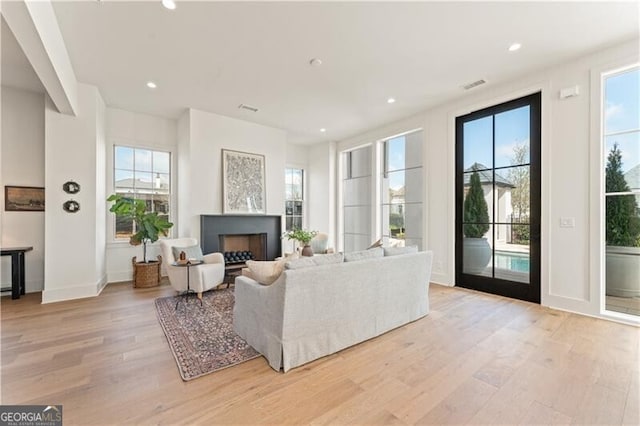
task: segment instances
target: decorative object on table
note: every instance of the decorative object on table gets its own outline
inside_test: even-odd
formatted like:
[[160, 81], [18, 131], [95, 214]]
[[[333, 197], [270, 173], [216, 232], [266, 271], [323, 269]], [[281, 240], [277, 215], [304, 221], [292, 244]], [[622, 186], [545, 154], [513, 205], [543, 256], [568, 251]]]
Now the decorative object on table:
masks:
[[44, 211], [45, 201], [44, 187], [5, 186], [5, 211]]
[[291, 230], [284, 233], [283, 236], [288, 239], [298, 241], [302, 247], [301, 254], [303, 256], [313, 256], [314, 254], [313, 250], [310, 245], [310, 241], [318, 234], [318, 231], [311, 231], [295, 228]]
[[75, 194], [79, 192], [80, 190], [80, 185], [77, 183], [73, 181], [68, 181], [63, 184], [63, 189], [66, 193], [71, 194]]
[[254, 154], [222, 149], [223, 189], [223, 214], [265, 214], [266, 210], [265, 167], [265, 159], [263, 155]]
[[79, 211], [80, 207], [79, 203], [73, 200], [67, 200], [63, 205], [63, 210], [69, 213], [75, 213]]
[[177, 264], [182, 265], [186, 265], [188, 261], [186, 254], [184, 251], [180, 251], [179, 258], [176, 262]]
[[491, 248], [487, 240], [484, 235], [489, 229], [489, 223], [488, 207], [484, 194], [478, 173], [475, 169], [470, 176], [469, 189], [464, 200], [463, 211], [463, 272], [471, 274], [479, 274], [483, 272], [487, 266], [491, 258]]
[[[134, 287], [145, 287], [159, 285], [159, 279], [161, 258], [159, 255], [157, 261], [153, 260], [147, 261], [147, 243], [152, 243], [158, 240], [160, 235], [167, 236], [169, 229], [174, 225], [165, 218], [167, 217], [159, 216], [157, 212], [148, 212], [146, 201], [117, 194], [113, 194], [106, 200], [114, 203], [109, 210], [117, 216], [131, 221], [135, 224], [134, 232], [129, 241], [132, 246], [143, 244], [143, 262], [137, 262], [134, 256], [132, 260], [134, 268]], [[149, 264], [156, 265], [157, 277], [151, 273], [137, 271], [138, 267], [151, 271], [153, 268], [148, 267]]]
[[186, 381], [259, 357], [258, 353], [233, 331], [233, 316], [234, 296], [232, 288], [204, 293], [202, 309], [198, 304], [185, 304], [185, 310], [194, 312], [183, 313], [181, 309], [176, 311], [174, 305], [175, 297], [165, 297], [156, 299], [155, 304], [158, 318], [178, 366], [180, 376]]

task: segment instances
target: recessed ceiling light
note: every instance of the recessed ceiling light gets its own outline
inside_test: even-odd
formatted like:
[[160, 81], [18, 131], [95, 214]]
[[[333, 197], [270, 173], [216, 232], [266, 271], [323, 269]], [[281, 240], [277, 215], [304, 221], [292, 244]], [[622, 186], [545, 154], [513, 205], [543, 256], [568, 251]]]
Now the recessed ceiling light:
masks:
[[320, 131], [321, 132], [323, 133], [327, 131], [326, 130], [325, 128], [321, 128]]
[[523, 46], [519, 43], [514, 43], [510, 45], [508, 49], [510, 52], [514, 52], [520, 49]]
[[146, 84], [147, 87], [151, 89], [153, 89], [157, 88], [156, 82], [155, 84], [153, 81], [148, 81]]
[[174, 0], [162, 0], [162, 5], [166, 8], [170, 10], [172, 10], [176, 9], [176, 4]]
[[310, 60], [309, 63], [312, 67], [316, 67], [322, 65], [322, 60], [318, 58], [314, 58]]
[[391, 98], [391, 97], [387, 99], [387, 103], [392, 104], [393, 102], [394, 104], [396, 100], [394, 99], [396, 98]]

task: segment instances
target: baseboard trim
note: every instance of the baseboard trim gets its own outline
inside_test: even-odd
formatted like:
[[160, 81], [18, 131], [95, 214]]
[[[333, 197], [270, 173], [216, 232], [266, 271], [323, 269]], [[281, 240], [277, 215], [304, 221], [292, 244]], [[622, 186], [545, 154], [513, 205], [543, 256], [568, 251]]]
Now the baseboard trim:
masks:
[[45, 304], [78, 299], [98, 296], [107, 284], [106, 275], [93, 284], [56, 289], [48, 290], [45, 289], [42, 293], [42, 304]]
[[133, 277], [132, 274], [134, 273], [130, 270], [126, 270], [128, 271], [108, 272], [107, 275], [107, 282], [110, 283], [119, 282], [132, 281]]

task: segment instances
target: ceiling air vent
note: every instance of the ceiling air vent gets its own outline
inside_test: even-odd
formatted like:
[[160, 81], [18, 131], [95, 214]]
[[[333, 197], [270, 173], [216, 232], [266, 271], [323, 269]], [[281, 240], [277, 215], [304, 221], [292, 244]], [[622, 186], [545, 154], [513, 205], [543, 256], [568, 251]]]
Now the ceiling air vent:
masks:
[[479, 80], [469, 83], [463, 86], [463, 87], [465, 90], [469, 90], [476, 87], [486, 83], [486, 80], [482, 79], [479, 79]]
[[237, 107], [240, 109], [248, 110], [249, 111], [254, 112], [254, 113], [258, 111], [258, 108], [249, 105], [243, 104], [241, 104]]

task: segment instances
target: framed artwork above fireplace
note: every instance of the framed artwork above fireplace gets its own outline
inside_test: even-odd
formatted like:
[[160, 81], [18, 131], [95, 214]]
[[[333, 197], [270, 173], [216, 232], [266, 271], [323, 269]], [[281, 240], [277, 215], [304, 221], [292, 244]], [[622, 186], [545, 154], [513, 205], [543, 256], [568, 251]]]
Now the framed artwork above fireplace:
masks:
[[223, 214], [266, 214], [265, 164], [265, 159], [263, 155], [247, 153], [223, 149], [222, 153], [223, 187]]

